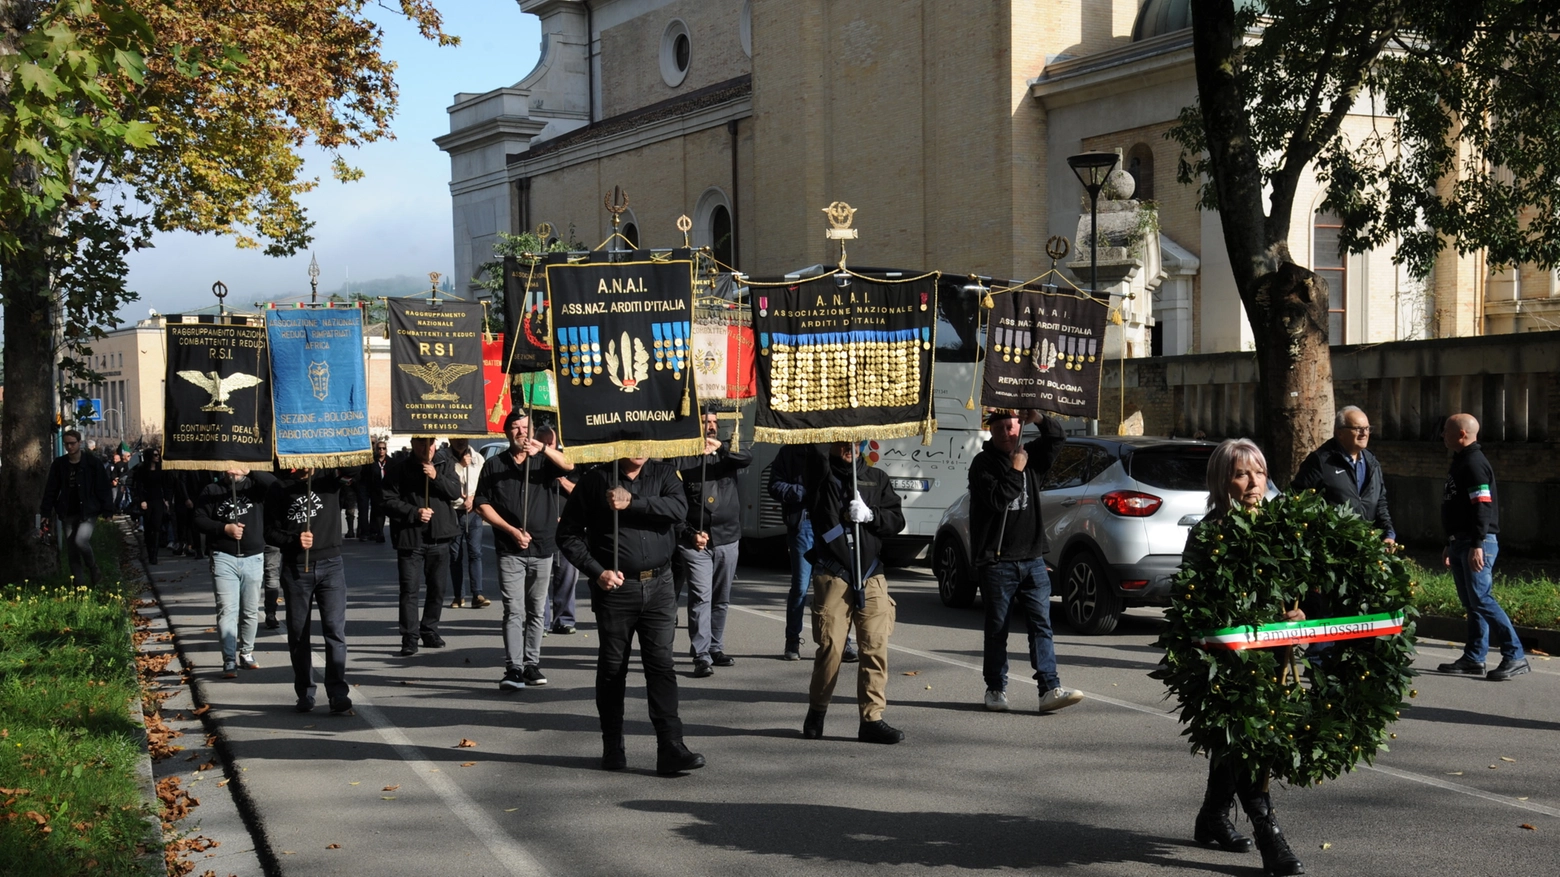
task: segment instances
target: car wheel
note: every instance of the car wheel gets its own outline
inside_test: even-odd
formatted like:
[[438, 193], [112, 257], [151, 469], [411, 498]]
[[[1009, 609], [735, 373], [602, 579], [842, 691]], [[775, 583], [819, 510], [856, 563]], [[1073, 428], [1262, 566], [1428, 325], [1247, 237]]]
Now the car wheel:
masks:
[[975, 583], [957, 539], [943, 535], [936, 541], [933, 566], [938, 585], [940, 599], [944, 605], [953, 608], [968, 608], [973, 604], [976, 594]]
[[1115, 592], [1099, 563], [1091, 553], [1085, 550], [1074, 553], [1064, 565], [1062, 576], [1063, 607], [1069, 624], [1076, 632], [1086, 635], [1103, 635], [1111, 633], [1115, 628], [1122, 610], [1121, 600]]

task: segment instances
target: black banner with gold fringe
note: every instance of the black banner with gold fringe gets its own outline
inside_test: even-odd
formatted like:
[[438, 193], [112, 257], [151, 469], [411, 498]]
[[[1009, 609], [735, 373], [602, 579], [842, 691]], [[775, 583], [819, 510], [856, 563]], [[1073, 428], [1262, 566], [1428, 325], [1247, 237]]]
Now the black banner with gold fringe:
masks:
[[691, 253], [680, 249], [665, 259], [641, 251], [623, 262], [590, 261], [572, 262], [562, 255], [550, 257], [546, 272], [552, 326], [560, 442], [571, 462], [595, 462], [627, 457], [670, 457], [702, 454], [703, 438], [693, 399], [692, 324], [693, 310]]
[[270, 471], [273, 467], [273, 414], [267, 329], [256, 319], [252, 324], [243, 316], [218, 318], [224, 321], [184, 322], [182, 317], [170, 316], [165, 330], [167, 359], [163, 456], [165, 468], [193, 470], [254, 469]]
[[933, 352], [936, 342], [937, 272], [903, 279], [849, 273], [828, 274], [791, 283], [751, 283], [750, 290], [759, 355], [757, 359], [758, 402], [754, 440], [759, 442], [800, 443], [896, 438], [920, 434], [927, 443], [935, 429], [932, 404]]
[[477, 438], [488, 438], [485, 388], [482, 371], [482, 307], [475, 303], [445, 300], [393, 299], [387, 300], [391, 355], [391, 431], [402, 435]]
[[983, 406], [1008, 409], [1033, 408], [1065, 416], [1097, 418], [1108, 304], [1071, 293], [1018, 288], [1007, 291], [993, 290], [981, 399]]

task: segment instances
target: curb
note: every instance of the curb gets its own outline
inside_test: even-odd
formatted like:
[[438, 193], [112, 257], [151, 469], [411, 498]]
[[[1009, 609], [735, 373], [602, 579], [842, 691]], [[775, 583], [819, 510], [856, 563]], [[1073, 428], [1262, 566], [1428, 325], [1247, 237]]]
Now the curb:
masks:
[[[1421, 615], [1416, 621], [1416, 633], [1421, 638], [1443, 639], [1460, 643], [1464, 641], [1467, 634], [1465, 617], [1456, 617]], [[1560, 631], [1523, 627], [1518, 626], [1516, 630], [1525, 650], [1538, 650], [1551, 655], [1560, 654]]]
[[[148, 808], [147, 823], [147, 853], [140, 857], [138, 863], [147, 875], [162, 875], [166, 873], [164, 857], [165, 838], [162, 830], [160, 801], [156, 793], [156, 782], [143, 709], [143, 701], [139, 694], [127, 702], [127, 712], [134, 727], [140, 752], [136, 767], [136, 779]], [[137, 592], [150, 590], [150, 580], [142, 561], [140, 534], [130, 519], [123, 516], [116, 516], [113, 520], [121, 539], [123, 550], [134, 553], [136, 574], [127, 583], [141, 586]], [[131, 623], [127, 616], [126, 623]]]

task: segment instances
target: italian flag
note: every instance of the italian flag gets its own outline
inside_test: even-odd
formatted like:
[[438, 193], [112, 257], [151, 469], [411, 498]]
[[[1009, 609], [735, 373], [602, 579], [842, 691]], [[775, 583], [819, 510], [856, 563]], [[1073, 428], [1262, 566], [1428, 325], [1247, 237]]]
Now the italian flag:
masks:
[[1469, 494], [1470, 502], [1475, 503], [1483, 502], [1488, 503], [1492, 502], [1492, 496], [1490, 488], [1488, 484], [1482, 484], [1470, 490]]
[[1274, 647], [1394, 635], [1402, 633], [1405, 614], [1401, 611], [1394, 613], [1385, 613], [1337, 618], [1224, 628], [1202, 634], [1196, 645], [1205, 649], [1237, 650]]

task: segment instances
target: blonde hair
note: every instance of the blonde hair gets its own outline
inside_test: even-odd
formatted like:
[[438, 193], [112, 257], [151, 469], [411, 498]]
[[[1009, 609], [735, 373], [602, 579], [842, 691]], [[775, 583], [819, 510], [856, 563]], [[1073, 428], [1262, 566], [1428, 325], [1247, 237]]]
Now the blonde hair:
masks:
[[1209, 492], [1208, 507], [1210, 516], [1219, 517], [1228, 512], [1232, 505], [1228, 486], [1238, 462], [1254, 463], [1266, 475], [1268, 470], [1264, 455], [1260, 448], [1250, 438], [1226, 439], [1216, 447], [1209, 458], [1206, 474], [1206, 486]]

